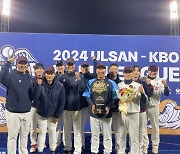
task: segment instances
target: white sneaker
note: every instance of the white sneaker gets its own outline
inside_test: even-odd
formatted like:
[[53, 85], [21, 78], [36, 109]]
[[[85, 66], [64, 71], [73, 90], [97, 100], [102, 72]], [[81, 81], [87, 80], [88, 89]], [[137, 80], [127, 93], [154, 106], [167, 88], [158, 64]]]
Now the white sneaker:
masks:
[[31, 145], [30, 151], [31, 153], [36, 152], [37, 148], [37, 144], [33, 144], [35, 145]]
[[154, 154], [158, 154], [158, 147], [152, 147], [152, 153]]

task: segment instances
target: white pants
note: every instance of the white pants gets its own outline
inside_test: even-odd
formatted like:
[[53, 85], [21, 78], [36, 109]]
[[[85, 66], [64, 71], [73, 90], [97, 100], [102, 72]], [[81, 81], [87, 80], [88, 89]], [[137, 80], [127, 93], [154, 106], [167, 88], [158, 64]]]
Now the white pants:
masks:
[[152, 134], [151, 138], [152, 142], [152, 147], [157, 147], [158, 149], [160, 140], [159, 135], [159, 105], [155, 105], [157, 106], [149, 107], [148, 107], [146, 112], [147, 114], [147, 118], [151, 119], [150, 120], [150, 121], [152, 128]]
[[138, 134], [139, 130], [139, 113], [133, 113], [126, 115], [123, 113], [121, 113], [120, 120], [119, 135], [120, 133], [120, 141], [119, 143], [120, 147], [118, 151], [117, 150], [117, 154], [125, 154], [126, 144], [126, 137], [127, 131], [129, 132], [130, 144], [131, 150], [130, 148], [130, 153], [133, 154], [139, 154], [139, 132]]
[[148, 141], [147, 126], [147, 117], [146, 112], [140, 112], [139, 115], [139, 144], [140, 150], [141, 152], [143, 148], [148, 148]]
[[81, 110], [77, 111], [69, 111], [65, 110], [63, 115], [64, 127], [64, 144], [65, 150], [70, 151], [72, 150], [72, 143], [71, 136], [72, 126], [73, 124], [74, 134], [74, 145], [75, 151], [74, 149], [74, 154], [80, 154], [81, 152], [82, 145], [81, 136]]
[[81, 128], [82, 142], [82, 146], [86, 147], [85, 146], [85, 141], [84, 130], [87, 118], [88, 116], [89, 118], [88, 111], [88, 107], [82, 109], [81, 118]]
[[38, 125], [39, 129], [38, 142], [38, 152], [43, 152], [45, 141], [47, 129], [48, 128], [49, 139], [50, 151], [55, 151], [56, 147], [57, 140], [56, 137], [56, 131], [57, 123], [55, 123], [53, 122], [53, 118], [43, 118], [42, 116], [38, 115]]
[[62, 128], [61, 124], [63, 123], [63, 114], [59, 119], [58, 124], [57, 122], [56, 133], [57, 141], [57, 145], [58, 147], [61, 143], [61, 126]]
[[120, 121], [120, 116], [121, 116], [119, 112], [113, 112], [112, 117], [112, 124], [114, 132], [115, 138], [115, 144], [117, 152], [119, 149], [119, 146], [120, 142], [119, 144], [120, 138], [119, 133], [120, 129], [119, 131]]
[[99, 151], [99, 141], [101, 129], [102, 129], [103, 138], [104, 152], [106, 154], [110, 154], [112, 151], [112, 129], [111, 131], [112, 118], [96, 118], [90, 117], [91, 134], [91, 152], [98, 153]]
[[31, 145], [36, 145], [37, 143], [37, 131], [36, 131], [38, 123], [38, 119], [36, 109], [37, 108], [31, 107], [31, 112], [30, 110], [31, 116], [31, 122], [30, 131], [30, 135]]
[[24, 113], [13, 113], [6, 110], [5, 111], [7, 121], [8, 133], [7, 148], [8, 154], [16, 154], [16, 152], [17, 138], [19, 133], [19, 150], [18, 148], [19, 154], [28, 154], [27, 145], [29, 131], [30, 125], [30, 112]]

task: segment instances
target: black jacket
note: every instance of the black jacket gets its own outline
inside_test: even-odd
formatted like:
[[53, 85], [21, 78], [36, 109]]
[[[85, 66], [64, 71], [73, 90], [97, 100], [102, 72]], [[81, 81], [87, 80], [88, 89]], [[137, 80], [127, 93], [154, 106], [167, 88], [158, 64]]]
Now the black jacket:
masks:
[[[152, 96], [153, 94], [153, 87], [150, 83], [150, 85], [145, 84], [147, 83], [141, 79], [137, 79], [139, 80], [135, 81], [143, 85], [144, 90], [146, 95], [147, 95], [148, 98]], [[146, 105], [147, 99], [145, 95], [143, 94], [142, 93], [140, 100], [140, 112], [142, 112], [146, 111]]]
[[60, 82], [56, 81], [52, 81], [54, 82], [50, 85], [44, 80], [42, 84], [43, 85], [36, 85], [34, 90], [34, 94], [35, 98], [37, 101], [37, 113], [41, 116], [45, 118], [53, 117], [58, 118], [62, 115], [64, 109], [65, 99], [65, 91], [63, 86]]
[[91, 117], [98, 118], [108, 118], [112, 117], [112, 112], [111, 108], [114, 102], [117, 97], [116, 90], [118, 90], [118, 88], [117, 84], [113, 81], [107, 78], [104, 81], [106, 85], [107, 88], [103, 95], [105, 106], [109, 108], [110, 110], [108, 114], [101, 115], [100, 113], [100, 115], [94, 114], [92, 112], [92, 105], [95, 105], [96, 95], [94, 91], [93, 90], [94, 83], [97, 81], [101, 81], [96, 78], [95, 78], [91, 80], [89, 80], [88, 84], [88, 88], [86, 90], [83, 94], [84, 98], [85, 96], [89, 104], [89, 113]]
[[[119, 99], [116, 99], [113, 104], [111, 109], [113, 113], [114, 112], [119, 112], [118, 107], [119, 107], [118, 102], [119, 104]], [[121, 82], [122, 82], [118, 74], [117, 75], [116, 80], [113, 80], [113, 79], [110, 73], [106, 75], [108, 76], [107, 77], [115, 82], [117, 85]]]
[[75, 72], [70, 73], [66, 72], [66, 73], [60, 76], [59, 81], [64, 85], [66, 97], [65, 104], [65, 108], [63, 109], [70, 111], [76, 111], [81, 110], [81, 107], [80, 98], [83, 92], [85, 91], [86, 87], [84, 79], [82, 75], [81, 74], [81, 79], [79, 80], [77, 80], [75, 76]]
[[25, 113], [30, 111], [31, 107], [31, 102], [33, 98], [33, 92], [32, 94], [33, 88], [33, 84], [32, 77], [27, 72], [24, 74], [15, 69], [9, 72], [10, 66], [11, 68], [11, 64], [12, 63], [8, 62], [3, 66], [2, 67], [0, 73], [0, 83], [1, 83], [6, 87], [7, 91], [6, 109], [11, 112], [18, 113]]

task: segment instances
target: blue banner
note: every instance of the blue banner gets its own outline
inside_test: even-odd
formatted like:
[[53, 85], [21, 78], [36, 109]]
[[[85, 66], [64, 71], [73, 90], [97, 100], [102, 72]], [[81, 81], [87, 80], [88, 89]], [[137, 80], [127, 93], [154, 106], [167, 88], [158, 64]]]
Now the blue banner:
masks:
[[[91, 56], [95, 56], [99, 62], [104, 63], [108, 68], [111, 63], [117, 63], [119, 66], [119, 75], [123, 81], [123, 73], [122, 73], [124, 66], [138, 65], [142, 67], [141, 76], [146, 76], [148, 66], [153, 64], [159, 66], [159, 77], [166, 79], [171, 90], [171, 93], [169, 97], [162, 97], [162, 102], [160, 108], [160, 126], [166, 129], [170, 128], [174, 131], [174, 130], [179, 131], [180, 127], [180, 80], [180, 37], [168, 36], [124, 36], [102, 35], [75, 35], [53, 34], [35, 34], [13, 33], [0, 33], [0, 65], [2, 66], [6, 61], [8, 56], [15, 54], [18, 56], [22, 55], [26, 56], [29, 62], [30, 69], [32, 70], [32, 75], [34, 75], [33, 71], [33, 67], [36, 62], [42, 62], [45, 66], [50, 65], [54, 65], [56, 61], [61, 60], [65, 62], [67, 58], [72, 57], [76, 62], [76, 70], [79, 70], [79, 66], [86, 60], [91, 67], [91, 70], [93, 70], [92, 65]], [[2, 103], [5, 96], [5, 90], [3, 86], [1, 86], [0, 95], [2, 98]]]

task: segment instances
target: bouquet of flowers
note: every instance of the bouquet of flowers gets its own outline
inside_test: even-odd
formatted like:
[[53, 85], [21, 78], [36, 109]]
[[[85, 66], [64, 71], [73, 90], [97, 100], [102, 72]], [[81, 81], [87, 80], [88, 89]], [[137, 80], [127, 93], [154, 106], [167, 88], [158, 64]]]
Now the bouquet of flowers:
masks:
[[121, 111], [123, 113], [127, 114], [127, 111], [128, 103], [132, 102], [133, 97], [136, 95], [136, 91], [134, 90], [132, 86], [128, 87], [130, 88], [123, 88], [116, 91], [117, 95], [120, 100], [119, 107], [119, 111]]

